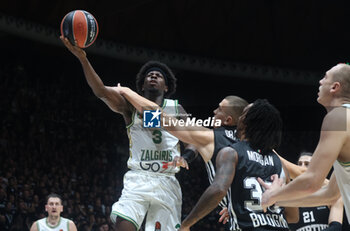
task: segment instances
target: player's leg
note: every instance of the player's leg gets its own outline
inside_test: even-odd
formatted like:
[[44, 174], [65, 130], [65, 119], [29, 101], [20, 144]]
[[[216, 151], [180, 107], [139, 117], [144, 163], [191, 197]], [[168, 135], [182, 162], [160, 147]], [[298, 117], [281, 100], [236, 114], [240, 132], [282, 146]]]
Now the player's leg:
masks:
[[122, 195], [117, 202], [113, 204], [110, 218], [113, 223], [118, 231], [132, 231], [139, 230], [149, 207], [149, 202], [147, 192], [148, 185], [144, 182], [147, 182], [142, 175], [131, 171], [130, 171], [125, 174], [124, 179], [124, 187], [122, 191]]
[[117, 217], [116, 220], [115, 227], [116, 231], [137, 231], [137, 229], [135, 225], [131, 222], [120, 217]]
[[176, 230], [180, 227], [181, 221], [181, 217], [182, 195], [180, 186], [174, 175], [173, 176], [159, 177], [151, 181], [155, 188], [155, 194], [152, 199], [150, 206], [148, 210], [146, 221], [145, 231], [172, 231]]

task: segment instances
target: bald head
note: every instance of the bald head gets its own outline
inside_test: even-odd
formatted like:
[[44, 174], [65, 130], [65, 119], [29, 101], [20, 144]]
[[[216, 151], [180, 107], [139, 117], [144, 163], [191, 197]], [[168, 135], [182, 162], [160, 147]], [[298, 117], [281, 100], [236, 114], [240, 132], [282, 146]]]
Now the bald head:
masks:
[[340, 96], [345, 97], [350, 97], [350, 65], [346, 64], [338, 64], [330, 70], [332, 72], [333, 82], [339, 82], [341, 86]]
[[227, 102], [229, 107], [226, 108], [228, 114], [236, 121], [238, 121], [239, 116], [242, 114], [243, 110], [248, 104], [249, 103], [245, 100], [237, 96], [230, 95], [230, 96], [225, 97], [225, 99]]

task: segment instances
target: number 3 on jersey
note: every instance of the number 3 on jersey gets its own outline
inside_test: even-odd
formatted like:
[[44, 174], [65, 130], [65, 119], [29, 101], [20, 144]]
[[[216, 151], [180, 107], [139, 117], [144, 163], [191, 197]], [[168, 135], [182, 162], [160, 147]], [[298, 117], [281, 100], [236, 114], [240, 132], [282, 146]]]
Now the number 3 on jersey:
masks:
[[152, 134], [152, 139], [155, 144], [160, 144], [162, 141], [162, 134], [160, 130], [154, 130]]
[[248, 177], [244, 179], [244, 188], [249, 189], [250, 189], [250, 198], [253, 200], [248, 200], [244, 201], [245, 206], [248, 210], [253, 211], [257, 211], [262, 210], [261, 203], [262, 191], [261, 187], [259, 183], [255, 177]]
[[[250, 196], [251, 200], [245, 200], [244, 203], [246, 208], [251, 211], [261, 211], [262, 209], [261, 204], [261, 200], [263, 191], [261, 186], [257, 180], [256, 177], [246, 177], [244, 180], [244, 188], [250, 190]], [[281, 211], [279, 207], [275, 205], [268, 207], [268, 209], [272, 212], [276, 212]], [[264, 183], [271, 184], [271, 182], [270, 182], [266, 182]]]

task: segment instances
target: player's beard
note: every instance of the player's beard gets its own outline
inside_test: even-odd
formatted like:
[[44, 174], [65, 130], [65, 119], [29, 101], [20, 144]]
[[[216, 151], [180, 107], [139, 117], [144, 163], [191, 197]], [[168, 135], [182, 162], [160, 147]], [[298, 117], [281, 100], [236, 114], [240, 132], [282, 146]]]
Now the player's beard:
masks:
[[162, 91], [156, 88], [151, 88], [147, 89], [149, 95], [155, 96], [159, 96], [162, 95]]

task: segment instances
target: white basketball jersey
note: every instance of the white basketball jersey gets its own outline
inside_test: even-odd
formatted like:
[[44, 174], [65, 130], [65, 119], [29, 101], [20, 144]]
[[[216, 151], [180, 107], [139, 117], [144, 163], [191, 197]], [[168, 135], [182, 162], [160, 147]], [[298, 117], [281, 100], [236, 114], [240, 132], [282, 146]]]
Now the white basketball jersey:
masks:
[[[348, 220], [350, 221], [350, 162], [340, 162], [336, 160], [333, 165], [337, 183], [341, 193]], [[350, 109], [350, 104], [343, 104], [342, 106], [347, 108]]]
[[[133, 170], [139, 170], [157, 173], [162, 173], [173, 174], [179, 171], [179, 167], [174, 168], [173, 166], [168, 165], [168, 162], [173, 161], [175, 156], [180, 156], [180, 149], [179, 140], [162, 128], [144, 128], [143, 119], [136, 111], [132, 116], [132, 123], [127, 128], [129, 139], [129, 146], [130, 156], [127, 163], [129, 168]], [[164, 99], [163, 107], [163, 111], [170, 115], [176, 116], [178, 113], [177, 109], [178, 105], [177, 100]]]
[[48, 223], [47, 218], [43, 218], [37, 221], [37, 225], [38, 231], [69, 231], [69, 219], [68, 219], [61, 217], [60, 216], [60, 220], [56, 226], [52, 227], [48, 225]]
[[346, 162], [346, 163], [336, 160], [333, 165], [337, 183], [342, 196], [342, 198], [346, 212], [348, 220], [350, 221], [350, 172], [350, 162]]

